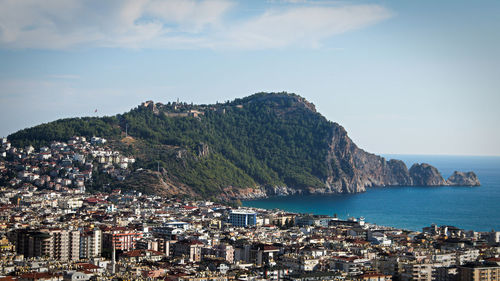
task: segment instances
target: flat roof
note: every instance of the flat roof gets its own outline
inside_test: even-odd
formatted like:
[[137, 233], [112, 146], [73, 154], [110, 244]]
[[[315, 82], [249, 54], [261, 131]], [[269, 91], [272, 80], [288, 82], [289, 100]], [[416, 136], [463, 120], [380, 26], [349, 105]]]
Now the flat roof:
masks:
[[231, 210], [231, 214], [256, 214], [256, 212], [251, 210], [243, 210], [237, 209], [239, 210]]

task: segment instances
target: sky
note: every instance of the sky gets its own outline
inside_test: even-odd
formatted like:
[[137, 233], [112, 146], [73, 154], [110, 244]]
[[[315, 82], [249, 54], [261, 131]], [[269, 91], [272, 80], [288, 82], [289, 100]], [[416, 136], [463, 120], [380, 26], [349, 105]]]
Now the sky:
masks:
[[500, 155], [500, 1], [426, 1], [358, 1], [256, 0], [248, 1], [226, 0], [87, 0], [0, 0], [0, 136], [6, 136], [20, 129], [66, 117], [114, 115], [125, 112], [148, 100], [163, 102], [178, 100], [197, 103], [214, 103], [243, 97], [262, 91], [285, 91], [299, 94], [315, 104], [318, 111], [327, 118], [344, 126], [357, 145], [370, 152], [384, 154]]

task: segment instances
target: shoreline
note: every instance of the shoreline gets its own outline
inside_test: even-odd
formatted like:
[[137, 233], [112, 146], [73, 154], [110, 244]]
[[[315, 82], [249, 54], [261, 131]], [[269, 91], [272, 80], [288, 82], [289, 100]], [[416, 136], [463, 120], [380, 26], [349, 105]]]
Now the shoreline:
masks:
[[[267, 197], [241, 200], [243, 207], [257, 208], [269, 210], [277, 209], [285, 211], [304, 214], [308, 213], [316, 215], [332, 215], [336, 213], [341, 217], [363, 216], [373, 223], [418, 231], [422, 228], [433, 223], [441, 225], [452, 225], [464, 229], [478, 231], [489, 231], [493, 229], [500, 229], [500, 224], [496, 225], [494, 220], [490, 218], [467, 208], [472, 204], [467, 202], [470, 197], [470, 193], [478, 190], [472, 190], [468, 187], [448, 187], [438, 188], [422, 187], [418, 188], [405, 186], [407, 187], [393, 187], [391, 191], [384, 187], [370, 188], [366, 192], [353, 194], [311, 194], [275, 195]], [[482, 201], [483, 192], [475, 194], [472, 201]], [[448, 208], [453, 205], [457, 205], [456, 213]], [[411, 203], [405, 204], [406, 198], [412, 198]], [[490, 209], [491, 216], [499, 209]], [[422, 205], [428, 200], [429, 205]], [[449, 202], [441, 203], [449, 198]], [[485, 196], [490, 196], [488, 191]], [[488, 206], [492, 202], [486, 202]]]

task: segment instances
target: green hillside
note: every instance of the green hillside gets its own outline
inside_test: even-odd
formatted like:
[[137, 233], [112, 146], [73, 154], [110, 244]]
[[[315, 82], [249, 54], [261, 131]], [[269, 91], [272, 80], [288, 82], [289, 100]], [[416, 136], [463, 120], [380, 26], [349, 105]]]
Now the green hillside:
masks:
[[[16, 146], [31, 144], [37, 147], [47, 144], [52, 140], [65, 141], [75, 135], [90, 137], [99, 136], [107, 138], [113, 146], [127, 154], [135, 156], [137, 160], [136, 167], [157, 170], [158, 163], [170, 179], [193, 187], [200, 195], [211, 196], [218, 194], [225, 187], [240, 188], [263, 186], [292, 186], [296, 188], [323, 187], [327, 173], [325, 157], [332, 132], [332, 124], [314, 110], [314, 106], [297, 95], [284, 93], [260, 93], [251, 96], [222, 104], [206, 105], [192, 105], [183, 103], [151, 104], [144, 104], [126, 113], [110, 117], [63, 119], [19, 131], [9, 136], [9, 140]], [[125, 127], [134, 141], [129, 143], [121, 141], [125, 135]]]

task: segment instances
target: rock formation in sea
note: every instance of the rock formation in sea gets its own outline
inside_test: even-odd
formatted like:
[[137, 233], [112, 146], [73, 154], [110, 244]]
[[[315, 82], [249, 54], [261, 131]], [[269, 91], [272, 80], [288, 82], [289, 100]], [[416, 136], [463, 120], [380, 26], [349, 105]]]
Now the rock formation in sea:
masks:
[[447, 185], [456, 186], [479, 186], [480, 182], [477, 176], [474, 172], [461, 172], [455, 171], [446, 181]]
[[439, 171], [434, 167], [426, 163], [419, 164], [415, 163], [410, 169], [409, 172], [413, 182], [413, 185], [420, 186], [441, 186], [446, 185], [446, 182]]

